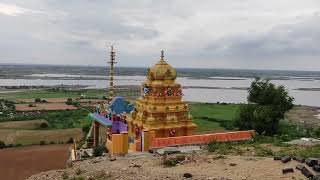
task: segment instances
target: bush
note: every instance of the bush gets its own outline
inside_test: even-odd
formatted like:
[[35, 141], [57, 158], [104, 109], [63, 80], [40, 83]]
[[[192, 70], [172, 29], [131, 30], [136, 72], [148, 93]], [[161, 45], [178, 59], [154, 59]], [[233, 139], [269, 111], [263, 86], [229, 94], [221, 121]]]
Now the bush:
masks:
[[48, 143], [46, 141], [42, 140], [41, 140], [39, 144], [42, 145], [46, 145]]
[[22, 144], [18, 143], [20, 144], [16, 144], [15, 147], [22, 147]]
[[45, 129], [43, 128], [48, 128], [48, 123], [44, 122], [43, 121], [40, 125], [40, 128]]
[[171, 167], [175, 166], [179, 163], [185, 160], [186, 156], [182, 155], [177, 155], [179, 156], [173, 157], [167, 158], [169, 157], [164, 156], [163, 161], [163, 165], [166, 167]]
[[66, 143], [68, 144], [72, 144], [74, 142], [73, 138], [70, 137]]
[[79, 168], [77, 168], [76, 170], [75, 168], [75, 173], [76, 175], [80, 175], [82, 172], [83, 171]]
[[2, 141], [0, 141], [0, 149], [2, 149], [6, 148], [6, 146], [4, 142]]
[[41, 99], [40, 98], [36, 98], [35, 101], [36, 103], [40, 103], [41, 101]]
[[63, 180], [68, 180], [69, 178], [69, 177], [67, 172], [63, 172], [61, 176]]
[[82, 127], [82, 131], [85, 135], [86, 134], [90, 131], [91, 125], [89, 124], [86, 125]]
[[105, 148], [102, 146], [100, 145], [96, 147], [93, 149], [93, 155], [94, 157], [98, 157], [103, 156], [101, 155], [105, 152]]
[[69, 105], [73, 105], [73, 101], [72, 98], [68, 98], [66, 104]]
[[42, 101], [41, 99], [41, 103], [47, 103], [47, 100], [43, 99]]
[[228, 154], [234, 150], [234, 143], [236, 142], [213, 142], [209, 143], [208, 147], [208, 151], [210, 152], [214, 152], [218, 154], [224, 155]]

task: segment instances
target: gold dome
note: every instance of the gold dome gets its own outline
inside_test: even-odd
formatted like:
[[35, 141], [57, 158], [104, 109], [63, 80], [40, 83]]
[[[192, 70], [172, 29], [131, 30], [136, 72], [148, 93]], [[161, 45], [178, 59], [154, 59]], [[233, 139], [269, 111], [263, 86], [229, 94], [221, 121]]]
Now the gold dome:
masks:
[[153, 80], [175, 80], [177, 76], [177, 74], [176, 69], [175, 69], [172, 67], [164, 60], [163, 51], [161, 51], [161, 57], [160, 61], [149, 69], [147, 73], [147, 78]]

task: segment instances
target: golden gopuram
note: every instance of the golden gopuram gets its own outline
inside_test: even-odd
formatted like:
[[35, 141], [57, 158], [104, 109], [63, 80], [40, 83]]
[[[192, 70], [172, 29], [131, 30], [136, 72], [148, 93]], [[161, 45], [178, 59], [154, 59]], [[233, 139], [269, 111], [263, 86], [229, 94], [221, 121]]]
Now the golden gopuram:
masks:
[[160, 61], [148, 70], [147, 75], [147, 79], [143, 84], [141, 90], [141, 97], [135, 101], [134, 110], [127, 118], [128, 128], [130, 136], [137, 138], [139, 138], [141, 131], [143, 130], [156, 131], [156, 138], [166, 137], [170, 137], [192, 135], [197, 126], [193, 123], [192, 118], [188, 110], [188, 104], [182, 100], [182, 90], [181, 85], [176, 82], [177, 74], [176, 70], [167, 63], [164, 58], [163, 51], [161, 51], [161, 56]]

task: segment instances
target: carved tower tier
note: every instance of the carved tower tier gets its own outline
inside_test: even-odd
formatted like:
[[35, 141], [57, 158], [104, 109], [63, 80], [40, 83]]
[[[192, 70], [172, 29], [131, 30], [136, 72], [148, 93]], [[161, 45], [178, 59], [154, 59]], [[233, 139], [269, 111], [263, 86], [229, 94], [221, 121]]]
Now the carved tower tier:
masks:
[[188, 110], [188, 104], [182, 100], [182, 90], [181, 85], [176, 82], [177, 74], [176, 70], [169, 65], [165, 60], [163, 55], [163, 51], [161, 51], [161, 60], [147, 71], [147, 79], [143, 84], [141, 90], [141, 97], [136, 100], [134, 111], [126, 118], [129, 126], [129, 134], [134, 137], [138, 138], [142, 130], [156, 131], [156, 137], [168, 137], [192, 135], [196, 127]]

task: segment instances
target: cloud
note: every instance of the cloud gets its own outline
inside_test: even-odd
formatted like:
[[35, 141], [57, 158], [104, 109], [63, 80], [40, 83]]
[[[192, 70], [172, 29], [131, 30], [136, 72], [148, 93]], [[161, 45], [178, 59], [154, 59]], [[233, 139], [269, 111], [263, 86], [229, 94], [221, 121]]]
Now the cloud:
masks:
[[13, 4], [8, 4], [0, 3], [0, 13], [8, 16], [17, 16], [27, 13], [43, 13], [40, 11], [38, 11], [24, 8], [17, 6]]
[[318, 60], [320, 56], [319, 42], [320, 30], [320, 1], [316, 0], [281, 0], [247, 0], [239, 1], [227, 0], [223, 1], [213, 0], [205, 0], [196, 3], [191, 0], [165, 0], [161, 1], [141, 0], [80, 1], [76, 0], [30, 0], [26, 1], [10, 0], [2, 0], [5, 2], [0, 4], [0, 20], [2, 25], [0, 31], [0, 62], [64, 64], [77, 64], [104, 65], [108, 46], [114, 43], [121, 66], [149, 66], [155, 63], [159, 57], [160, 50], [164, 48], [166, 57], [171, 64], [178, 67], [240, 68], [279, 69], [291, 69], [320, 70], [320, 64]]

